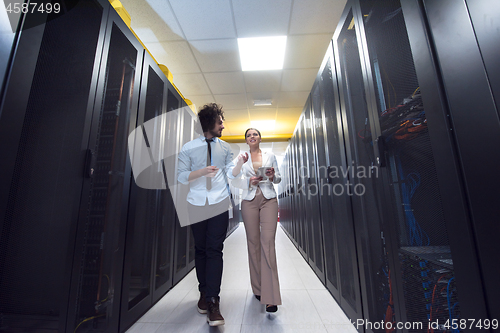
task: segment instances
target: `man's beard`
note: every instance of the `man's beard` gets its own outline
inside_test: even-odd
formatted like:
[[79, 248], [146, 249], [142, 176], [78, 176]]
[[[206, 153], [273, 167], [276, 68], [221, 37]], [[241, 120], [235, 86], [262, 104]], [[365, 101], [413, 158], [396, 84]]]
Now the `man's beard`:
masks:
[[212, 135], [214, 137], [221, 137], [221, 131], [219, 132], [214, 131], [216, 130], [209, 130], [210, 135]]

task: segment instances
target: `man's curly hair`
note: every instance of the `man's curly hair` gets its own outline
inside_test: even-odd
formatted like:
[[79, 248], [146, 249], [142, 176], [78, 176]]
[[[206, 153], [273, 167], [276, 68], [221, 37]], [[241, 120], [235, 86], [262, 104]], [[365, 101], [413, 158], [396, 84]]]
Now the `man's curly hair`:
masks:
[[222, 110], [222, 106], [215, 103], [208, 103], [202, 107], [198, 113], [198, 116], [203, 132], [207, 132], [214, 128], [216, 121], [221, 117], [224, 121], [224, 111]]

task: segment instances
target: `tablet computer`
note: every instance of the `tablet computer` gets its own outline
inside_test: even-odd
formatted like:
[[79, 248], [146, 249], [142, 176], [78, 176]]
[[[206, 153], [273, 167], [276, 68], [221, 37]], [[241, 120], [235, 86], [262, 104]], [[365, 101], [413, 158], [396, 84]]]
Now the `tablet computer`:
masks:
[[267, 175], [266, 177], [266, 172], [268, 169], [272, 169], [269, 167], [259, 167], [258, 172], [257, 170], [257, 175], [258, 177], [261, 176], [263, 177], [262, 181], [267, 181], [268, 179]]

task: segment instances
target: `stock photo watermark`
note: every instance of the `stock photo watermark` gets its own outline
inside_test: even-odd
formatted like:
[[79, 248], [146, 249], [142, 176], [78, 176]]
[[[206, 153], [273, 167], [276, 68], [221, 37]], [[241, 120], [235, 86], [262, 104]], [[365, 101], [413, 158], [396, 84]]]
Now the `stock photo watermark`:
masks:
[[[187, 210], [187, 195], [191, 186], [203, 187], [206, 182], [206, 178], [202, 177], [185, 184], [179, 182], [178, 158], [184, 144], [202, 134], [203, 132], [195, 114], [187, 107], [176, 109], [149, 120], [132, 131], [128, 138], [128, 147], [134, 179], [137, 186], [146, 189], [157, 190], [168, 189], [171, 193], [174, 204], [180, 224], [184, 226], [199, 222], [196, 218], [190, 217]], [[302, 166], [295, 170], [291, 170], [299, 184], [282, 184], [278, 189], [279, 194], [286, 192], [304, 195], [309, 199], [315, 196], [363, 196], [366, 191], [365, 180], [379, 177], [379, 167], [373, 166], [354, 165], [354, 161], [350, 166]], [[221, 181], [226, 181], [228, 189], [236, 205], [241, 198], [238, 190], [230, 191], [233, 184], [225, 169], [220, 169], [215, 176]], [[201, 219], [205, 219], [217, 215], [230, 208], [211, 205]], [[206, 146], [200, 146], [191, 151], [191, 155], [206, 155]], [[235, 144], [229, 144], [234, 159], [240, 154], [240, 147]], [[185, 124], [192, 124], [191, 132], [179, 134], [179, 130], [185, 128]]]
[[[363, 179], [378, 178], [379, 170], [378, 166], [364, 166], [360, 165], [356, 166], [353, 164], [346, 167], [342, 166], [323, 166], [315, 167], [310, 169], [306, 166], [298, 167], [297, 174], [302, 180], [296, 189], [293, 188], [294, 184], [288, 184], [284, 187], [283, 192], [289, 191], [293, 191], [298, 194], [304, 195], [310, 198], [316, 196], [341, 196], [345, 195], [352, 196], [363, 196], [366, 192], [366, 186], [360, 181]], [[318, 179], [319, 182], [308, 183], [311, 175], [313, 179]]]

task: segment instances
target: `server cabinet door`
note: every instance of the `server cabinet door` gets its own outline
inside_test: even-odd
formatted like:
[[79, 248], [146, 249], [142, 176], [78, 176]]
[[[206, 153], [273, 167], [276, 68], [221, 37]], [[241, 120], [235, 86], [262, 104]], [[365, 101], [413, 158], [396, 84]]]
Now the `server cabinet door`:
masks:
[[307, 195], [303, 188], [308, 188], [306, 183], [307, 179], [306, 169], [300, 167], [305, 166], [305, 161], [306, 157], [304, 156], [305, 152], [304, 133], [304, 114], [303, 112], [297, 125], [296, 140], [296, 160], [298, 168], [297, 173], [297, 209], [296, 211], [300, 237], [299, 238], [299, 250], [306, 260], [308, 261], [310, 251], [308, 250], [309, 244], [308, 235], [309, 235], [307, 222], [305, 216], [306, 214], [305, 197]]
[[[320, 88], [321, 104], [321, 121], [323, 126], [325, 163], [326, 169], [319, 169], [319, 178], [321, 187], [320, 198], [321, 209], [325, 265], [325, 284], [334, 297], [340, 302], [339, 247], [345, 245], [337, 237], [336, 225], [348, 222], [349, 207], [347, 197], [342, 195], [340, 191], [345, 186], [342, 178], [337, 176], [336, 170], [345, 169], [346, 161], [343, 134], [339, 109], [338, 93], [332, 44], [330, 45], [320, 69], [320, 76], [318, 80]], [[318, 157], [322, 152], [319, 143], [318, 145]], [[324, 184], [329, 184], [325, 189]]]
[[[298, 168], [296, 156], [296, 135], [294, 134], [290, 141], [290, 152], [291, 174], [291, 186], [290, 190], [292, 207], [298, 207], [298, 197], [297, 193], [298, 183]], [[300, 231], [299, 218], [298, 214], [295, 214], [295, 210], [292, 210], [291, 222], [294, 236], [293, 241], [296, 247], [299, 249], [301, 244], [300, 240], [301, 236]]]
[[[450, 193], [446, 187], [447, 181], [441, 177], [443, 172], [452, 174], [455, 167], [453, 159], [442, 159], [453, 154], [449, 139], [436, 140], [436, 131], [443, 130], [446, 138], [448, 130], [442, 126], [444, 117], [438, 119], [442, 110], [426, 103], [431, 95], [437, 93], [438, 89], [421, 86], [420, 79], [426, 76], [417, 76], [403, 11], [399, 0], [389, 0], [374, 4], [367, 0], [360, 0], [361, 17], [365, 18], [360, 24], [366, 62], [365, 78], [370, 96], [367, 100], [368, 107], [373, 109], [372, 133], [371, 138], [375, 148], [375, 156], [380, 158], [380, 176], [377, 183], [384, 220], [388, 222], [382, 229], [387, 238], [390, 254], [390, 296], [394, 301], [395, 318], [385, 318], [386, 323], [393, 321], [411, 323], [405, 330], [411, 332], [420, 332], [429, 328], [428, 323], [448, 323], [461, 319], [463, 300], [468, 288], [459, 288], [460, 279], [455, 273], [455, 263], [463, 260], [450, 246], [450, 236], [454, 228], [464, 227], [464, 216], [452, 221], [448, 219], [464, 208], [457, 205], [451, 216], [445, 207], [450, 206]], [[370, 310], [376, 321], [385, 315]], [[376, 309], [376, 298], [368, 305]], [[474, 301], [474, 307], [481, 308], [481, 304]], [[433, 64], [424, 70], [432, 72]], [[455, 182], [456, 193], [461, 191]], [[462, 243], [464, 249], [469, 245]], [[417, 29], [423, 29], [423, 23]], [[387, 309], [392, 307], [389, 301]], [[432, 78], [436, 84], [437, 77]]]
[[302, 208], [300, 212], [302, 217], [303, 224], [305, 232], [304, 236], [306, 240], [305, 249], [306, 255], [306, 259], [311, 266], [315, 267], [316, 258], [314, 249], [313, 228], [313, 222], [311, 216], [315, 207], [313, 205], [309, 191], [312, 178], [312, 171], [310, 165], [313, 164], [310, 160], [309, 151], [311, 151], [310, 143], [312, 147], [310, 135], [310, 129], [308, 130], [310, 123], [311, 96], [309, 96], [302, 114], [302, 119], [300, 123], [300, 133], [299, 138], [301, 146], [301, 152], [300, 157], [301, 165], [299, 177], [301, 178], [302, 185], [301, 190]]
[[[167, 172], [171, 170], [175, 170], [176, 154], [176, 150], [175, 146], [177, 134], [177, 124], [172, 117], [168, 117], [169, 105], [167, 100], [165, 109], [164, 109], [160, 148], [164, 152], [163, 156], [164, 158], [161, 162], [161, 166], [165, 180], [165, 189], [159, 190], [159, 201], [156, 238], [156, 250], [154, 253], [154, 278], [153, 283], [154, 287], [153, 298], [153, 303], [155, 302], [167, 292], [172, 285], [173, 281], [174, 263], [174, 234], [176, 219], [176, 214], [172, 191], [169, 187]], [[170, 98], [168, 89], [168, 85], [165, 85], [165, 97]]]
[[[472, 254], [476, 248], [489, 318], [497, 320], [500, 315], [500, 306], [497, 301], [500, 296], [500, 290], [497, 285], [500, 268], [496, 263], [500, 252], [500, 244], [496, 235], [500, 234], [500, 226], [497, 221], [500, 213], [500, 193], [498, 189], [500, 174], [490, 170], [498, 170], [500, 163], [500, 155], [497, 148], [500, 144], [500, 127], [498, 66], [499, 22], [494, 19], [498, 16], [499, 1], [463, 1], [423, 1], [425, 12], [435, 47], [435, 57], [443, 82], [443, 87], [455, 138], [463, 178], [465, 186], [472, 230], [460, 226], [460, 232], [450, 223], [450, 242], [454, 266], [457, 265], [457, 284], [459, 291], [461, 311], [466, 306], [480, 302], [469, 303], [462, 300], [466, 292], [471, 300], [480, 294], [470, 291], [470, 282], [479, 287], [478, 279], [473, 275], [476, 269], [476, 263], [463, 260]], [[472, 305], [460, 318], [484, 319], [484, 313], [479, 312], [472, 318]], [[465, 265], [470, 265], [467, 275], [460, 275], [458, 269], [464, 264], [460, 271], [466, 272]], [[466, 242], [467, 246], [465, 251], [458, 243]], [[471, 237], [475, 240], [475, 245], [470, 245]]]
[[110, 10], [107, 24], [104, 50], [102, 59], [91, 127], [88, 154], [88, 164], [86, 168], [87, 181], [84, 185], [80, 207], [80, 216], [76, 241], [71, 294], [69, 306], [68, 327], [75, 332], [94, 331], [117, 332], [119, 324], [119, 320], [126, 222], [131, 176], [131, 165], [128, 153], [128, 136], [136, 128], [139, 88], [143, 51], [142, 46], [114, 10]]
[[321, 177], [325, 175], [326, 165], [326, 158], [324, 146], [323, 126], [322, 117], [320, 88], [319, 81], [316, 80], [311, 93], [310, 113], [306, 117], [306, 132], [307, 154], [308, 162], [307, 166], [310, 171], [310, 176], [308, 186], [307, 204], [310, 210], [309, 221], [312, 227], [312, 239], [313, 243], [312, 248], [314, 256], [312, 262], [310, 261], [315, 272], [321, 281], [325, 283], [323, 248], [323, 230], [321, 222], [322, 216], [320, 208], [320, 199], [323, 189], [322, 185], [326, 184], [328, 186], [326, 179], [321, 182]]
[[145, 52], [140, 89], [139, 106], [136, 129], [129, 139], [129, 151], [132, 151], [132, 165], [135, 166], [137, 162], [145, 163], [150, 166], [140, 173], [137, 169], [133, 171], [134, 180], [131, 186], [125, 247], [120, 331], [126, 329], [145, 312], [152, 304], [154, 266], [153, 262], [154, 246], [157, 221], [161, 219], [159, 198], [161, 189], [165, 189], [166, 185], [161, 161], [163, 152], [160, 146], [162, 142], [162, 114], [166, 106], [166, 78], [149, 54]]
[[[0, 119], [0, 150], [2, 154], [0, 161], [0, 277], [0, 330], [7, 332], [64, 332], [69, 330], [66, 325], [70, 280], [79, 203], [83, 181], [84, 150], [88, 143], [88, 125], [95, 96], [96, 75], [102, 52], [103, 35], [99, 32], [104, 28], [107, 15], [107, 2], [89, 1], [85, 3], [64, 3], [67, 7], [51, 14], [27, 15], [21, 30], [6, 84]], [[32, 21], [43, 18], [43, 22]]]
[[[190, 228], [190, 226], [181, 227], [179, 222], [177, 219], [175, 227], [175, 245], [174, 264], [175, 270], [173, 283], [175, 284], [181, 280], [194, 266], [194, 242]], [[183, 109], [179, 113], [177, 137], [178, 137], [178, 152], [184, 144], [192, 140], [194, 134], [193, 121], [193, 117], [188, 113], [189, 111]], [[175, 195], [177, 195], [177, 204], [184, 203], [187, 205], [187, 195], [189, 190], [189, 186], [179, 186]], [[183, 106], [180, 96], [175, 95], [179, 107]], [[178, 209], [178, 213], [187, 213], [187, 208], [185, 207]], [[175, 164], [177, 167], [177, 160]]]
[[[392, 326], [395, 321], [394, 292], [393, 284], [394, 274], [388, 254], [390, 250], [385, 241], [389, 234], [384, 224], [385, 219], [383, 214], [384, 200], [381, 183], [382, 179], [379, 168], [382, 164], [377, 154], [378, 123], [372, 75], [367, 71], [365, 31], [372, 27], [367, 25], [374, 22], [375, 11], [385, 9], [388, 15], [382, 18], [386, 22], [399, 14], [398, 8], [388, 7], [386, 2], [370, 3], [374, 9], [368, 12], [361, 11], [358, 1], [353, 2], [352, 15], [349, 19], [349, 26], [344, 26], [337, 40], [340, 67], [339, 76], [346, 143], [346, 154], [348, 163], [346, 188], [352, 205], [352, 216], [354, 224], [363, 314], [363, 319], [368, 323], [384, 323], [379, 326], [365, 325], [361, 328], [368, 332], [385, 330], [383, 326]], [[395, 50], [389, 54], [397, 54]], [[388, 71], [384, 68], [383, 74]], [[376, 69], [379, 64], [375, 63]]]
[[[359, 50], [358, 26], [355, 2], [351, 1], [346, 7], [333, 39], [337, 78], [339, 86], [340, 106], [346, 153], [347, 164], [343, 170], [339, 168], [338, 172], [344, 186], [341, 193], [339, 188], [337, 189], [339, 194], [348, 198], [348, 204], [352, 205], [351, 210], [344, 221], [339, 221], [336, 228], [337, 239], [345, 244], [345, 246], [339, 246], [339, 257], [341, 306], [352, 320], [362, 318], [361, 300], [355, 235], [354, 224], [354, 215], [359, 207], [354, 206], [353, 199], [358, 189], [354, 171], [357, 165], [357, 154], [359, 149], [364, 148], [357, 145], [358, 124], [361, 119], [364, 124], [367, 114], [365, 100], [366, 99], [362, 76], [362, 68]], [[360, 135], [368, 133], [364, 131]], [[363, 326], [357, 329], [363, 330]]]

